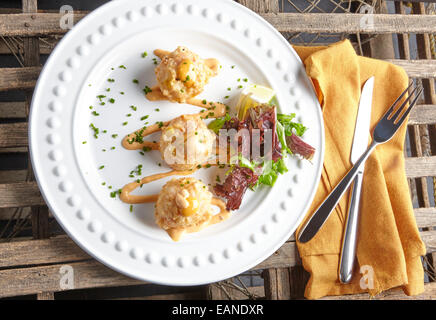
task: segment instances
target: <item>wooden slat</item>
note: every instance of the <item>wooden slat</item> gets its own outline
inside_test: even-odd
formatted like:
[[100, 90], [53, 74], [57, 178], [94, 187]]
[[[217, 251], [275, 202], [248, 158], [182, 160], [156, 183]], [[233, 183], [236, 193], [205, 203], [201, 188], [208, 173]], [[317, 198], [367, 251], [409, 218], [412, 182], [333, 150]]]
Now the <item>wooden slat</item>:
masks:
[[22, 182], [26, 179], [27, 175], [27, 170], [0, 170], [0, 184]]
[[410, 125], [436, 124], [436, 105], [416, 105], [411, 111], [408, 123]]
[[[0, 35], [5, 36], [38, 36], [50, 34], [61, 34], [66, 32], [69, 30], [60, 28], [60, 21], [63, 15], [59, 13], [23, 13], [21, 14], [0, 14]], [[86, 15], [82, 13], [74, 14], [74, 22], [76, 23]]]
[[415, 157], [405, 158], [406, 174], [407, 177], [412, 178], [431, 176], [436, 176], [436, 156], [431, 156], [429, 157]]
[[[75, 271], [75, 278], [80, 277], [74, 288], [84, 288], [110, 286], [121, 286], [142, 283], [123, 276], [92, 260], [82, 260], [87, 257], [71, 240], [64, 236], [49, 239], [26, 241], [0, 244], [1, 264], [10, 268], [14, 263], [21, 266], [42, 263], [55, 263], [47, 266], [7, 269], [0, 271], [0, 287], [5, 289], [0, 291], [0, 296], [9, 296], [51, 291], [59, 291], [60, 266], [67, 264], [71, 265]], [[295, 243], [286, 243], [279, 251], [253, 269], [278, 268], [292, 267], [296, 262], [295, 255], [297, 255]], [[423, 232], [422, 236], [428, 248], [436, 248], [436, 230]]]
[[[41, 68], [39, 67], [28, 67], [24, 68], [4, 68], [0, 69], [0, 91], [16, 89], [26, 89], [33, 88], [39, 75]], [[405, 70], [411, 78], [436, 78], [436, 60], [411, 60], [389, 59], [387, 61], [395, 64], [404, 68]]]
[[411, 60], [391, 59], [387, 59], [387, 61], [404, 68], [410, 78], [436, 78], [436, 60]]
[[432, 207], [428, 208], [420, 208], [414, 209], [417, 224], [419, 228], [426, 228], [435, 227], [436, 225], [436, 209], [435, 207]]
[[351, 295], [344, 295], [339, 297], [335, 296], [325, 297], [321, 299], [324, 300], [375, 300], [373, 299], [380, 300], [432, 300], [436, 299], [436, 282], [433, 282], [424, 284], [425, 292], [419, 295], [413, 296], [409, 296], [405, 295], [402, 289], [398, 288], [388, 290], [372, 298], [367, 293]]
[[92, 258], [80, 248], [67, 236], [58, 236], [46, 239], [27, 241], [21, 241], [4, 243], [0, 243], [0, 268], [3, 268], [15, 266], [22, 266], [46, 264], [62, 263], [68, 261], [76, 261], [89, 260]]
[[[224, 290], [216, 284], [212, 284], [208, 286], [207, 298], [210, 300], [229, 300], [229, 296], [234, 300], [247, 300], [248, 298], [246, 294], [242, 292], [235, 288], [228, 286], [224, 286]], [[254, 287], [248, 287], [248, 291], [253, 295], [260, 298], [266, 297], [265, 296], [264, 286], [256, 286]]]
[[[18, 241], [6, 243], [0, 243], [0, 268], [11, 268], [17, 266], [24, 266], [44, 264], [59, 264], [68, 261], [74, 262], [92, 259], [82, 250], [67, 236], [58, 236], [46, 239], [28, 241]], [[286, 242], [278, 251], [261, 263], [252, 269], [255, 270], [275, 267], [280, 268], [284, 268], [299, 265], [300, 262], [295, 242]], [[416, 213], [418, 222], [420, 227], [434, 223], [434, 217], [428, 216], [432, 213], [436, 213], [436, 207], [431, 210], [426, 208], [425, 210], [421, 209], [417, 209]], [[436, 248], [436, 229], [429, 231], [423, 231], [421, 234], [428, 248]]]
[[279, 0], [236, 0], [241, 4], [258, 13], [279, 13]]
[[368, 33], [372, 34], [393, 33], [429, 33], [434, 32], [434, 25], [436, 25], [436, 16], [410, 15], [375, 14], [371, 16], [373, 24], [369, 23], [362, 23], [362, 21], [368, 21], [369, 15], [365, 14], [331, 13], [307, 13], [303, 14], [297, 13], [282, 13], [276, 14], [266, 13], [261, 15], [277, 29], [281, 32], [335, 33]]
[[0, 148], [0, 154], [4, 154], [19, 153], [26, 153], [28, 152], [28, 148], [26, 147], [9, 147], [7, 148]]
[[[374, 25], [367, 23], [361, 23], [363, 19], [367, 19], [368, 15], [364, 14], [330, 13], [261, 13], [260, 15], [273, 25], [279, 32], [300, 32], [317, 33], [321, 32], [336, 33], [369, 33], [373, 34], [388, 33], [429, 33], [434, 32], [434, 25], [436, 25], [436, 16], [426, 15], [408, 15], [376, 14], [372, 16]], [[61, 34], [69, 30], [61, 29], [59, 23], [61, 16], [59, 13], [37, 13], [35, 14], [0, 14], [0, 35], [5, 36], [40, 36], [50, 34]], [[86, 14], [82, 12], [74, 15], [74, 21], [76, 22], [83, 18]]]
[[28, 128], [27, 123], [22, 122], [16, 123], [0, 124], [0, 147], [22, 147], [28, 145]]
[[0, 102], [0, 118], [8, 119], [11, 118], [26, 118], [26, 102], [22, 101], [23, 102]]
[[289, 268], [272, 268], [264, 270], [263, 275], [265, 282], [265, 293], [266, 299], [271, 300], [290, 300], [290, 279]]
[[41, 205], [45, 204], [38, 187], [36, 182], [32, 181], [33, 182], [24, 182], [8, 184], [0, 184], [0, 208], [20, 207], [24, 207]]
[[129, 278], [104, 266], [95, 260], [90, 261], [67, 263], [63, 265], [53, 265], [33, 267], [2, 270], [0, 272], [0, 297], [14, 296], [32, 294], [40, 292], [57, 291], [61, 291], [65, 288], [64, 284], [61, 280], [62, 276], [65, 276], [64, 269], [60, 269], [64, 266], [69, 269], [72, 268], [74, 277], [74, 289], [81, 289], [114, 286], [127, 286], [131, 285], [144, 284], [145, 282], [140, 281]]
[[18, 89], [26, 89], [33, 88], [35, 85], [41, 70], [41, 67], [26, 67], [22, 68], [0, 68], [0, 91]]
[[161, 294], [148, 296], [135, 297], [119, 298], [110, 298], [110, 300], [200, 300], [205, 298], [205, 293], [200, 290], [196, 291], [192, 291], [176, 293]]

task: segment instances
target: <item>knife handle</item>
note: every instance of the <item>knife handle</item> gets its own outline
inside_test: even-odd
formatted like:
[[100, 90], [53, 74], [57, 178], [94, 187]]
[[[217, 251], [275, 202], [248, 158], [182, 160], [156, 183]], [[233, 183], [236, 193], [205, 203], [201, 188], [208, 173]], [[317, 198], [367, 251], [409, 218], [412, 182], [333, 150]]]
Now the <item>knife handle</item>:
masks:
[[357, 240], [357, 232], [359, 217], [360, 198], [363, 175], [363, 171], [359, 171], [355, 178], [350, 198], [349, 207], [349, 211], [347, 217], [345, 231], [342, 243], [339, 272], [339, 278], [340, 282], [346, 284], [350, 282], [352, 278], [352, 274], [354, 265]]

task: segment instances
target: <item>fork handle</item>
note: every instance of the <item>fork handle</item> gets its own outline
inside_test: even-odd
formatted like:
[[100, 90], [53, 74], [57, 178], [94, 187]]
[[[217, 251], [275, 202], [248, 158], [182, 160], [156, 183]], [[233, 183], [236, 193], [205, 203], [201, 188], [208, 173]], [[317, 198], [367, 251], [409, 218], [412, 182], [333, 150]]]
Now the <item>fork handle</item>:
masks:
[[367, 159], [371, 153], [374, 149], [379, 143], [373, 141], [365, 152], [343, 178], [330, 194], [318, 208], [300, 232], [298, 240], [302, 243], [304, 243], [312, 239], [325, 222], [333, 210], [336, 206], [343, 194], [348, 188], [359, 171], [360, 167]]
[[357, 233], [359, 217], [359, 210], [360, 198], [363, 176], [363, 170], [359, 170], [359, 171], [355, 178], [350, 198], [348, 216], [347, 214], [346, 225], [342, 245], [340, 260], [339, 277], [340, 282], [345, 284], [350, 282], [352, 278], [352, 274], [356, 255]]

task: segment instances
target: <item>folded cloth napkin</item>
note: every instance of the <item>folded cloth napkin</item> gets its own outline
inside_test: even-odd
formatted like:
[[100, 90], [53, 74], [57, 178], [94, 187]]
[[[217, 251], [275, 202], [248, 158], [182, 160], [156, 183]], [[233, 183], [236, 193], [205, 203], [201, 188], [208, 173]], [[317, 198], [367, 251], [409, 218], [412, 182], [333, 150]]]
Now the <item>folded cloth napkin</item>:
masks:
[[[312, 240], [306, 243], [297, 243], [303, 266], [311, 274], [305, 292], [305, 298], [314, 299], [329, 295], [338, 295], [367, 292], [372, 296], [390, 288], [401, 286], [407, 295], [414, 295], [422, 292], [424, 279], [421, 256], [425, 254], [425, 246], [421, 240], [415, 219], [405, 172], [403, 147], [407, 125], [403, 125], [391, 141], [377, 147], [366, 163], [361, 199], [361, 209], [357, 250], [357, 267], [351, 283], [346, 285], [341, 284], [338, 279], [338, 270], [341, 245], [347, 213], [349, 192], [345, 194], [324, 225]], [[358, 56], [349, 41], [345, 40], [326, 47], [294, 47], [304, 63], [307, 73], [314, 83], [322, 107], [325, 129], [325, 157], [321, 179], [315, 198], [303, 224], [332, 190], [351, 167], [350, 155], [361, 89], [365, 81], [375, 75], [375, 81], [371, 120], [371, 131], [389, 107], [408, 85], [408, 78], [403, 69], [387, 62]]]

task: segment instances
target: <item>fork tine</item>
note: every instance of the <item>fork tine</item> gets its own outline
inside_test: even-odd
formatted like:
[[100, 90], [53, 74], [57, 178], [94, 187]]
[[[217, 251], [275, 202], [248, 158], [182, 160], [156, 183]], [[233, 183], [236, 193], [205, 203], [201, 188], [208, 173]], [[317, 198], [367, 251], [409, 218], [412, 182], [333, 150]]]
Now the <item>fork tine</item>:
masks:
[[[396, 128], [400, 127], [412, 109], [415, 105], [417, 101], [423, 90], [423, 88], [422, 86], [418, 86], [420, 87], [418, 92], [411, 103], [410, 104], [406, 111], [402, 116], [398, 122], [397, 121]], [[410, 96], [409, 97], [410, 99]]]
[[409, 95], [408, 97], [397, 110], [394, 115], [391, 116], [391, 114], [389, 117], [394, 120], [398, 118], [398, 117], [404, 109], [405, 104], [406, 105], [417, 90], [420, 87], [418, 86], [413, 89], [413, 90]]
[[412, 80], [409, 85], [402, 93], [394, 102], [391, 106], [386, 112], [384, 116], [384, 118], [385, 118], [389, 117], [397, 104], [404, 96], [412, 86], [413, 84]]

